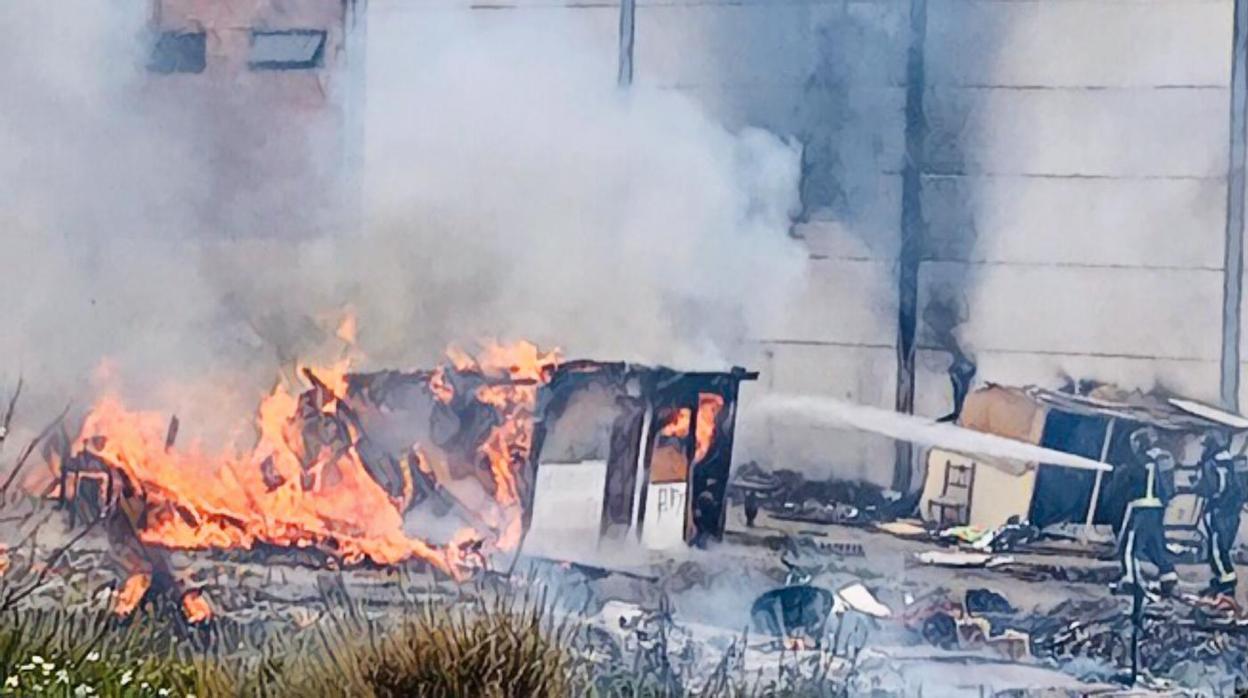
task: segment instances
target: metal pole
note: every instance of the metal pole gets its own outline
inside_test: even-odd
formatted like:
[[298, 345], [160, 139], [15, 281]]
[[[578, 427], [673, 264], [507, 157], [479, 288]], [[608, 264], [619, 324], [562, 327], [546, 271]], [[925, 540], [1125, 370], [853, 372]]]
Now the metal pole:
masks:
[[1220, 394], [1222, 407], [1237, 413], [1239, 407], [1241, 314], [1243, 270], [1243, 245], [1245, 214], [1245, 163], [1248, 146], [1246, 131], [1248, 124], [1248, 73], [1245, 68], [1248, 61], [1248, 0], [1235, 0], [1234, 8], [1233, 54], [1232, 58], [1230, 132], [1227, 183], [1227, 216], [1225, 241]]
[[[1081, 534], [1081, 540], [1086, 542], [1094, 523], [1094, 519], [1097, 509], [1104, 474], [1103, 470], [1097, 470], [1090, 500], [1084, 528]], [[1111, 418], [1107, 425], [1099, 462], [1106, 463], [1116, 422], [1115, 418]]]
[[343, 2], [343, 41], [345, 69], [342, 110], [343, 118], [343, 163], [345, 171], [345, 223], [353, 234], [360, 234], [364, 225], [364, 184], [363, 180], [366, 140], [367, 52], [367, 34], [369, 5], [367, 0], [351, 0]]
[[1137, 577], [1133, 583], [1131, 618], [1132, 626], [1131, 651], [1131, 686], [1135, 685], [1138, 679], [1139, 671], [1139, 648], [1143, 619], [1143, 605], [1144, 593], [1141, 580]]
[[633, 80], [633, 60], [635, 29], [635, 0], [620, 0], [619, 39], [618, 86], [627, 87], [631, 85]]

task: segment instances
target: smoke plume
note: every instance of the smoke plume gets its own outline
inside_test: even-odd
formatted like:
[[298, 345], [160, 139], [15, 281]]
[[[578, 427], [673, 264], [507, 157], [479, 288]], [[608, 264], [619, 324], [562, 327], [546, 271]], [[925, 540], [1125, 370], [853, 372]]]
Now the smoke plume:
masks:
[[[257, 106], [231, 99], [199, 113], [152, 97], [147, 87], [156, 79], [194, 80], [199, 76], [156, 77], [146, 72], [147, 5], [92, 0], [71, 5], [20, 0], [0, 7], [0, 39], [9, 49], [0, 68], [0, 144], [7, 155], [0, 164], [0, 294], [6, 311], [0, 335], [0, 380], [23, 374], [47, 410], [95, 383], [117, 381], [137, 403], [181, 413], [185, 425], [229, 407], [251, 406], [281, 365], [332, 339], [337, 310], [349, 306], [360, 316], [359, 346], [374, 365], [429, 365], [446, 344], [484, 337], [527, 338], [580, 355], [696, 365], [727, 362], [754, 325], [785, 302], [801, 282], [802, 253], [786, 233], [797, 202], [799, 148], [760, 131], [728, 132], [677, 92], [618, 89], [605, 58], [616, 52], [585, 25], [536, 12], [415, 11], [370, 22], [364, 173], [342, 187], [363, 186], [363, 222], [325, 235], [308, 236], [308, 216], [318, 206], [279, 172], [238, 197], [223, 195], [219, 120]], [[334, 150], [317, 139], [343, 136], [311, 130], [296, 133], [311, 154]], [[242, 233], [242, 220], [267, 230], [264, 241]], [[339, 162], [327, 157], [308, 168], [333, 173]]]

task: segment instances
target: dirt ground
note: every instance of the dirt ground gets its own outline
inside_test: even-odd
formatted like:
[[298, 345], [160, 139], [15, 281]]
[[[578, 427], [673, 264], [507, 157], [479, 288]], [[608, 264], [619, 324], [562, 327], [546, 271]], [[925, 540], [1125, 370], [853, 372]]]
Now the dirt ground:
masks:
[[[1117, 562], [1068, 552], [1006, 553], [1014, 562], [1000, 567], [956, 568], [917, 563], [915, 555], [934, 550], [955, 550], [929, 540], [910, 540], [865, 527], [815, 524], [774, 519], [761, 512], [754, 528], [748, 528], [739, 507], [730, 512], [725, 543], [710, 551], [691, 551], [684, 568], [695, 562], [699, 572], [683, 590], [671, 582], [681, 577], [681, 563], [673, 562], [662, 583], [677, 592], [674, 603], [683, 618], [719, 627], [746, 627], [749, 599], [784, 582], [789, 569], [782, 559], [810, 574], [810, 583], [833, 591], [860, 581], [892, 610], [894, 618], [870, 621], [861, 636], [863, 649], [858, 658], [859, 687], [889, 695], [1127, 695], [1138, 693], [1189, 695], [1238, 695], [1248, 678], [1248, 665], [1237, 673], [1215, 666], [1242, 660], [1195, 653], [1175, 664], [1173, 654], [1163, 661], [1168, 669], [1160, 680], [1144, 682], [1152, 689], [1127, 689], [1109, 677], [1128, 667], [1082, 657], [1045, 657], [1043, 650], [1015, 660], [1003, 656], [1000, 649], [973, 642], [953, 650], [941, 650], [924, 641], [912, 616], [934, 599], [962, 600], [970, 589], [985, 589], [1003, 596], [1015, 610], [1005, 621], [1025, 633], [1081, 621], [1085, 624], [1109, 616], [1120, 628], [1129, 627], [1130, 598], [1111, 595], [1107, 583], [1120, 576]], [[1146, 665], [1151, 654], [1186, 651], [1164, 636], [1188, 609], [1170, 602], [1147, 603], [1141, 664]], [[1181, 593], [1197, 594], [1208, 582], [1207, 566], [1179, 565]], [[1245, 630], [1228, 633], [1217, 631], [1184, 636], [1183, 642], [1217, 647], [1229, 636], [1242, 640]], [[830, 544], [860, 544], [862, 556], [838, 554]], [[1242, 585], [1238, 601], [1248, 602]], [[1120, 637], [1123, 647], [1130, 647], [1126, 637]]]
[[[734, 643], [747, 639], [742, 666], [760, 676], [775, 676], [790, 661], [821, 662], [847, 679], [850, 695], [917, 696], [1235, 695], [1248, 679], [1248, 630], [1207, 631], [1191, 628], [1186, 609], [1169, 602], [1149, 603], [1146, 616], [1143, 667], [1163, 653], [1166, 667], [1156, 681], [1128, 691], [1121, 682], [1129, 630], [1130, 598], [1111, 596], [1106, 583], [1118, 577], [1117, 562], [1076, 554], [1010, 553], [1010, 565], [964, 569], [921, 564], [914, 557], [923, 552], [955, 549], [929, 540], [905, 539], [866, 527], [826, 525], [777, 520], [761, 512], [755, 527], [747, 527], [740, 509], [730, 510], [726, 540], [706, 550], [679, 548], [667, 551], [624, 550], [573, 566], [564, 561], [521, 560], [513, 577], [496, 570], [488, 576], [502, 585], [524, 585], [526, 575], [543, 577], [558, 588], [565, 607], [585, 614], [628, 645], [629, 633], [620, 629], [619, 613], [652, 611], [670, 602], [674, 620], [706, 666], [715, 664]], [[401, 587], [451, 597], [472, 591], [413, 568], [331, 570], [291, 555], [272, 554], [260, 559], [199, 553], [176, 554], [222, 616], [245, 626], [304, 628], [316, 622], [318, 605], [336, 589], [384, 613]], [[776, 643], [751, 627], [751, 606], [759, 595], [783, 585], [793, 569], [809, 576], [809, 584], [834, 592], [859, 582], [892, 612], [888, 619], [846, 612], [830, 631], [835, 651], [778, 652]], [[1011, 628], [1033, 639], [1029, 653], [1008, 657], [1001, 646], [973, 640], [940, 649], [925, 638], [920, 626], [933, 605], [962, 602], [969, 590], [984, 589], [1002, 596], [1014, 610], [987, 629], [994, 635]], [[47, 603], [64, 603], [65, 589], [81, 589], [84, 602], [115, 582], [108, 570], [107, 540], [91, 535], [67, 558], [46, 595]], [[1112, 628], [1074, 651], [1048, 652], [1038, 642], [1075, 622]], [[1208, 569], [1201, 565], [1179, 566], [1185, 591], [1195, 592], [1207, 583]], [[1095, 646], [1107, 636], [1120, 648], [1111, 662]], [[42, 545], [68, 534], [49, 531], [39, 538]]]

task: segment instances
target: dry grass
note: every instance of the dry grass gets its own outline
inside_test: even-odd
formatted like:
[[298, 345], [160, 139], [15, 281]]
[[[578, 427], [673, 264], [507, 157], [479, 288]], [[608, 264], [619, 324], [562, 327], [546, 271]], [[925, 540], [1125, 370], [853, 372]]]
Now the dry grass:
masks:
[[579, 696], [576, 686], [577, 662], [569, 649], [577, 630], [571, 624], [556, 621], [546, 597], [521, 594], [486, 600], [474, 598], [452, 605], [441, 602], [417, 603], [389, 623], [367, 618], [361, 609], [354, 609], [319, 629], [319, 648], [284, 677], [286, 685], [304, 696], [330, 681], [343, 689], [344, 695], [370, 695], [385, 698], [407, 696], [501, 698], [507, 696]]
[[173, 607], [147, 606], [129, 620], [118, 620], [106, 611], [72, 611], [19, 608], [0, 613], [0, 695], [194, 696], [427, 696], [436, 697], [583, 696], [593, 671], [570, 652], [577, 631], [574, 625], [557, 621], [545, 596], [499, 595], [492, 600], [422, 601], [377, 616], [348, 601], [335, 603], [315, 627], [299, 633], [273, 632], [260, 640], [225, 620], [204, 629], [186, 627]]
[[[119, 621], [106, 611], [12, 610], [0, 614], [0, 695], [111, 696], [250, 696], [283, 697], [345, 696], [471, 698], [594, 696], [601, 698], [783, 696], [843, 696], [845, 683], [820, 674], [791, 673], [765, 683], [738, 668], [745, 637], [726, 651], [709, 680], [695, 693], [682, 684], [687, 672], [678, 655], [656, 647], [629, 656], [586, 653], [595, 631], [554, 611], [555, 605], [542, 595], [508, 592], [417, 602], [379, 612], [349, 601], [328, 602], [322, 619], [307, 631], [275, 630], [258, 639], [245, 627], [220, 619], [207, 629], [188, 628], [170, 607], [145, 607], [131, 620]], [[4, 686], [16, 676], [20, 684]]]

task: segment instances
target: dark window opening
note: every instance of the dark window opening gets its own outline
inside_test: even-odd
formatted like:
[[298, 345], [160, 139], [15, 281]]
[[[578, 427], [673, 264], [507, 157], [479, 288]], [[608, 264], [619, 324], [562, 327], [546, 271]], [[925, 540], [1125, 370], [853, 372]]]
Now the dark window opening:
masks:
[[253, 31], [251, 35], [251, 46], [248, 64], [252, 70], [292, 70], [313, 69], [322, 66], [326, 35], [326, 30], [286, 30], [284, 31]]
[[185, 73], [202, 73], [206, 66], [206, 34], [202, 32], [162, 32], [156, 38], [147, 66], [150, 71], [162, 74]]

